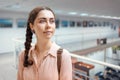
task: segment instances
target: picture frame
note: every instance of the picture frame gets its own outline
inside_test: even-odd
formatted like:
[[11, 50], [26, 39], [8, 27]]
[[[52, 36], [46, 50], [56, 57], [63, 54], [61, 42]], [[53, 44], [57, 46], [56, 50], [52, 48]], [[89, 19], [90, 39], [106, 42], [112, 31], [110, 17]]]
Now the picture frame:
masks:
[[68, 27], [68, 21], [66, 20], [62, 20], [61, 22], [61, 26], [64, 27]]
[[74, 27], [75, 25], [75, 21], [69, 21], [70, 27]]
[[88, 25], [89, 27], [93, 27], [94, 25], [94, 21], [88, 21]]
[[81, 27], [82, 25], [83, 24], [79, 21], [78, 23], [77, 21], [77, 27]]
[[55, 20], [56, 25], [56, 29], [57, 28], [61, 27], [59, 26], [60, 24], [60, 20], [58, 19]]
[[88, 23], [85, 19], [83, 22], [83, 27], [87, 27], [88, 26], [87, 22]]
[[10, 18], [0, 18], [0, 28], [12, 28], [13, 26], [13, 20]]
[[27, 19], [22, 18], [18, 18], [20, 19], [17, 19], [16, 23], [17, 21], [17, 27], [19, 28], [23, 28], [27, 27]]

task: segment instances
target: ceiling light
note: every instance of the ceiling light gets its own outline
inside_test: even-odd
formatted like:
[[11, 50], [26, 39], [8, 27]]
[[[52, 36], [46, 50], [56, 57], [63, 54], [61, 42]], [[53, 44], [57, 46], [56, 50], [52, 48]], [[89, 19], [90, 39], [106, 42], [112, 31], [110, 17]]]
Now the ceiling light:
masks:
[[114, 19], [120, 19], [120, 17], [111, 17]]
[[110, 16], [105, 16], [105, 18], [113, 18]]
[[120, 19], [120, 17], [114, 17], [110, 16], [100, 15], [93, 14], [89, 15], [86, 13], [81, 13], [80, 16], [86, 16], [91, 17], [100, 18], [113, 19]]
[[80, 16], [88, 16], [88, 14], [86, 13], [81, 13]]
[[104, 15], [100, 15], [102, 16], [98, 16], [104, 18], [106, 17]]
[[68, 14], [72, 15], [76, 15], [78, 13], [76, 12], [69, 12]]
[[93, 14], [94, 15], [90, 15], [90, 17], [97, 17], [97, 15]]

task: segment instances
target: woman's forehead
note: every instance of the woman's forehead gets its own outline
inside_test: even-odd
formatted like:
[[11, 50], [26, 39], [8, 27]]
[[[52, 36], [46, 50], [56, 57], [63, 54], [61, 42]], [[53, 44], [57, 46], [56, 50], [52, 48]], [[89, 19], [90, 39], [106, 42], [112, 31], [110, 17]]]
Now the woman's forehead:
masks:
[[54, 14], [49, 10], [43, 10], [39, 12], [37, 17], [40, 18], [42, 17], [47, 18], [54, 18]]

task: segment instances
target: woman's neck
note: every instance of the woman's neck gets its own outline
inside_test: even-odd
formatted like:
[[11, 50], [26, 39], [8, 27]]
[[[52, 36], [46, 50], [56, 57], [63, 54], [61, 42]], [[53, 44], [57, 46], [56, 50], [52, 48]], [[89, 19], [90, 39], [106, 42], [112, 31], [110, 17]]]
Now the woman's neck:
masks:
[[42, 53], [40, 54], [44, 53], [49, 50], [52, 44], [52, 42], [50, 41], [44, 41], [40, 42], [42, 41], [37, 41], [36, 46], [35, 44], [35, 48], [37, 52], [38, 53]]

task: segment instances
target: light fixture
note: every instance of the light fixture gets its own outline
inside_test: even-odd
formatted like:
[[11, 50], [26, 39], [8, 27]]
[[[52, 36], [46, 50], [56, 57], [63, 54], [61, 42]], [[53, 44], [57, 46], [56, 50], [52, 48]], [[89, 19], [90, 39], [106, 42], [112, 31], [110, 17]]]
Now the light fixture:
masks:
[[70, 12], [67, 14], [72, 15], [76, 15], [78, 13], [76, 12]]
[[81, 13], [80, 16], [88, 16], [88, 14], [86, 13]]

